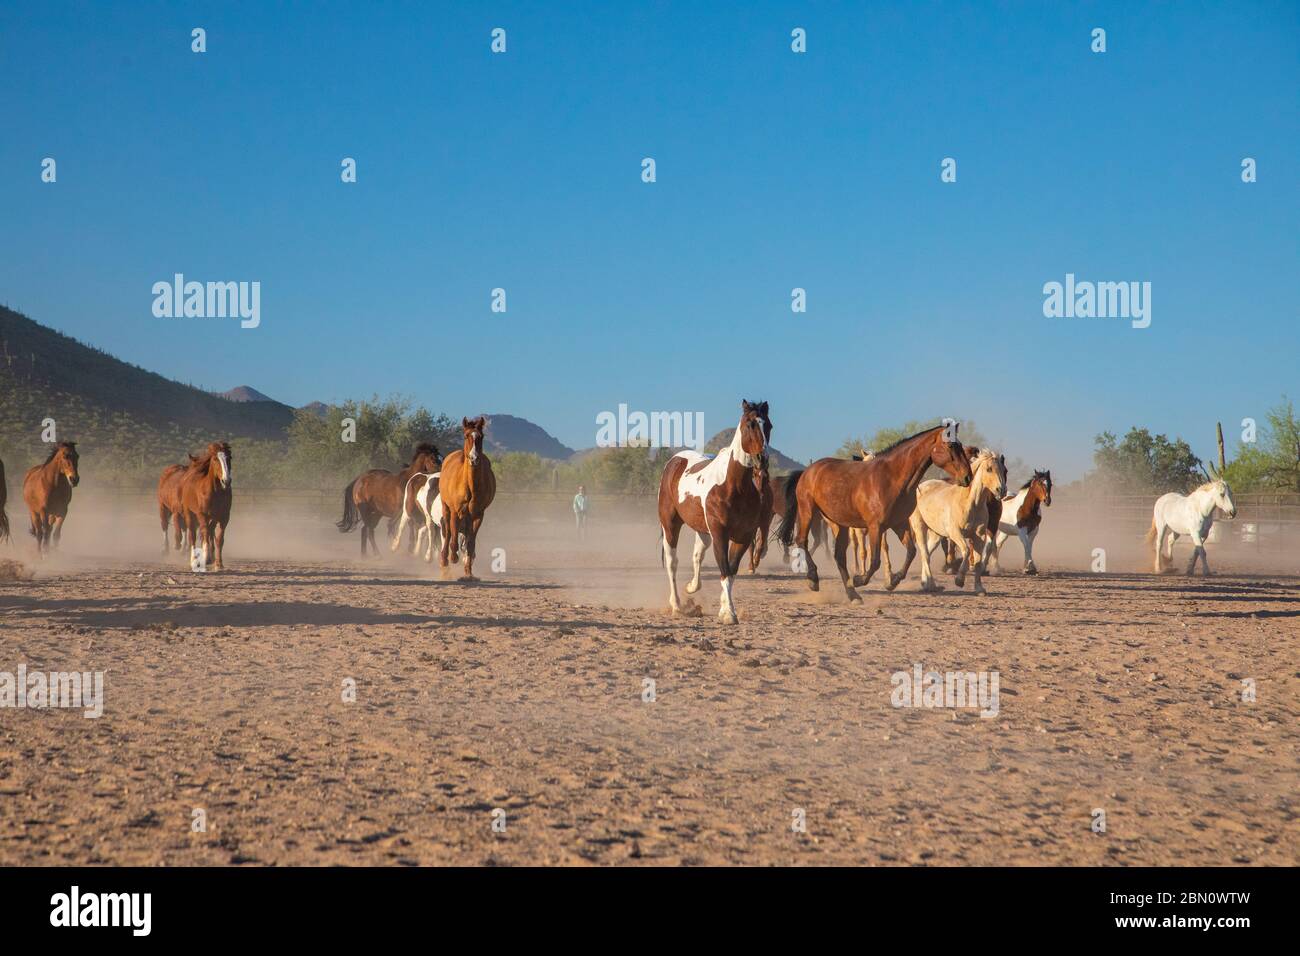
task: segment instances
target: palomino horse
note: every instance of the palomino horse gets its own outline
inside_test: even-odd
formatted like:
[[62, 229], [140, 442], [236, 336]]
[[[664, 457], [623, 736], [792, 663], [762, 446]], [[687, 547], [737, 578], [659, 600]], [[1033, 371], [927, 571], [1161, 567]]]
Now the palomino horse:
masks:
[[[1030, 480], [1024, 484], [1016, 495], [1006, 497], [1001, 501], [1000, 518], [997, 524], [995, 537], [986, 554], [986, 558], [991, 561], [990, 572], [999, 571], [999, 554], [1001, 546], [1013, 533], [1021, 540], [1025, 559], [1023, 574], [1034, 575], [1038, 573], [1033, 560], [1032, 548], [1041, 523], [1040, 506], [1050, 507], [1052, 486], [1050, 471], [1036, 471]], [[994, 510], [990, 506], [990, 516]]]
[[436, 536], [441, 530], [442, 507], [439, 492], [440, 473], [417, 473], [408, 480], [404, 496], [404, 505], [399, 525], [391, 540], [391, 550], [397, 552], [408, 523], [415, 522], [415, 532], [411, 546], [412, 553], [418, 551], [427, 534], [428, 540], [425, 553], [425, 562], [431, 562], [433, 558]]
[[[989, 500], [987, 504], [988, 513], [984, 525], [987, 530], [986, 538], [989, 545], [993, 542], [995, 531], [1001, 518], [1002, 502], [1000, 498]], [[942, 543], [944, 555], [943, 571], [955, 574], [961, 565], [961, 558], [956, 543], [951, 539], [943, 538]], [[976, 446], [966, 445], [964, 449], [968, 459], [973, 462], [981, 450]], [[909, 558], [901, 573], [904, 578], [911, 562], [911, 555], [909, 551]]]
[[[955, 435], [957, 423], [935, 426], [903, 439], [864, 462], [823, 457], [804, 471], [791, 474], [786, 491], [787, 509], [777, 536], [788, 547], [792, 540], [806, 555], [809, 589], [819, 589], [819, 576], [807, 548], [809, 529], [819, 514], [838, 527], [833, 554], [849, 601], [861, 601], [854, 586], [864, 586], [879, 567], [885, 530], [892, 529], [901, 536], [916, 502], [916, 490], [927, 468], [936, 464], [965, 485], [972, 479], [969, 462], [960, 443], [947, 437], [949, 427]], [[849, 540], [847, 530], [852, 527], [866, 528], [872, 561], [865, 576], [850, 583], [846, 561]]]
[[[1230, 518], [1236, 517], [1236, 509], [1229, 486], [1214, 467], [1209, 465], [1208, 481], [1186, 496], [1171, 492], [1160, 497], [1154, 504], [1152, 525], [1145, 538], [1149, 546], [1154, 546], [1156, 575], [1165, 572], [1164, 562], [1169, 561], [1169, 571], [1172, 567], [1174, 541], [1181, 535], [1190, 535], [1194, 547], [1190, 561], [1185, 572], [1186, 576], [1193, 576], [1198, 556], [1203, 563], [1204, 576], [1210, 575], [1204, 544], [1214, 520], [1215, 508], [1223, 511]], [[1163, 553], [1167, 534], [1169, 539], [1167, 553]]]
[[658, 500], [664, 562], [670, 583], [669, 598], [673, 615], [682, 613], [675, 579], [678, 537], [684, 523], [697, 533], [693, 557], [693, 575], [685, 590], [694, 594], [699, 588], [702, 559], [711, 542], [721, 578], [720, 622], [734, 625], [738, 620], [732, 598], [732, 584], [746, 550], [752, 546], [762, 518], [764, 486], [768, 483], [768, 445], [772, 428], [767, 402], [753, 403], [742, 401], [742, 414], [730, 445], [711, 458], [692, 451], [680, 451], [669, 460], [661, 477]]
[[489, 459], [482, 451], [486, 419], [481, 416], [473, 420], [462, 418], [464, 442], [463, 449], [451, 453], [442, 464], [438, 490], [442, 505], [440, 564], [442, 576], [447, 577], [449, 564], [459, 561], [460, 535], [464, 536], [465, 559], [463, 581], [472, 581], [476, 539], [485, 512], [495, 498], [496, 482]]
[[232, 500], [232, 455], [230, 445], [223, 441], [213, 441], [202, 455], [193, 458], [180, 479], [180, 503], [191, 550], [190, 564], [192, 571], [223, 570], [222, 557], [224, 534], [229, 522]]
[[52, 451], [44, 463], [28, 470], [24, 478], [23, 494], [30, 516], [30, 529], [37, 542], [38, 554], [45, 553], [58, 545], [73, 490], [79, 482], [78, 464], [79, 458], [74, 442], [60, 442]]
[[[169, 525], [174, 526], [174, 547], [178, 552], [183, 546], [186, 527], [181, 500], [181, 481], [189, 465], [172, 464], [162, 470], [157, 490], [164, 556], [169, 552]], [[198, 460], [196, 456], [190, 455], [190, 465]]]
[[11, 535], [9, 522], [6, 511], [7, 495], [7, 491], [3, 461], [0, 459], [0, 541], [5, 541], [10, 540]]
[[942, 537], [954, 541], [961, 556], [954, 582], [958, 588], [963, 587], [967, 566], [974, 567], [974, 593], [981, 595], [986, 593], [982, 582], [989, 499], [1001, 501], [1006, 492], [1006, 469], [1004, 457], [985, 450], [976, 455], [973, 465], [973, 478], [968, 486], [962, 487], [937, 479], [922, 482], [916, 492], [916, 506], [910, 521], [913, 538], [921, 552], [922, 591], [942, 590], [934, 583], [929, 558]]
[[437, 448], [429, 443], [420, 443], [415, 449], [410, 464], [395, 474], [383, 469], [371, 469], [352, 481], [344, 490], [342, 518], [336, 525], [341, 533], [348, 533], [361, 524], [361, 553], [365, 557], [368, 538], [376, 557], [380, 554], [373, 531], [382, 516], [388, 518], [390, 532], [394, 529], [402, 511], [405, 487], [411, 476], [418, 472], [432, 473], [438, 471], [442, 460]]

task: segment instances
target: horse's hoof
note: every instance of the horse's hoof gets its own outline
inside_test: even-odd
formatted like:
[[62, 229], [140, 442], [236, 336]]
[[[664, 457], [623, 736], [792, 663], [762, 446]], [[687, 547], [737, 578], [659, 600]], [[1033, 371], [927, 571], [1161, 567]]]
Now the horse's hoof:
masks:
[[1024, 568], [1024, 574], [1029, 575], [1038, 575], [1038, 570], [1035, 566], [1031, 565]]
[[726, 625], [734, 625], [738, 624], [738, 619], [734, 612], [724, 610], [719, 612], [718, 617], [719, 623]]
[[819, 582], [816, 580], [809, 580], [808, 585], [809, 590], [815, 592], [819, 591]]
[[700, 585], [694, 582], [689, 582], [685, 587], [686, 593], [691, 594], [695, 593], [700, 589]]
[[851, 580], [854, 587], [864, 587], [868, 582], [866, 577], [862, 575], [853, 575]]
[[463, 574], [458, 580], [462, 582], [476, 582], [480, 579], [470, 574]]
[[974, 590], [974, 593], [976, 596], [983, 597], [987, 596], [988, 592], [982, 586]]
[[851, 603], [863, 603], [863, 600], [859, 593], [853, 588], [848, 588], [846, 591], [848, 599]]
[[953, 582], [955, 587], [959, 588], [959, 589], [964, 587], [964, 577], [955, 577]]

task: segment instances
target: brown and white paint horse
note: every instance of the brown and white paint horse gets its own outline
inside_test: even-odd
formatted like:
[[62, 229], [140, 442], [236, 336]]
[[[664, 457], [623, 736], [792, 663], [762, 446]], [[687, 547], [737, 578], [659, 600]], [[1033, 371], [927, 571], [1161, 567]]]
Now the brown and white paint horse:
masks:
[[459, 559], [460, 535], [464, 536], [464, 571], [461, 581], [472, 581], [476, 540], [485, 512], [495, 498], [496, 482], [489, 459], [482, 451], [486, 420], [481, 416], [473, 420], [462, 418], [464, 444], [462, 449], [451, 453], [442, 464], [438, 485], [438, 493], [442, 505], [440, 565], [443, 578], [448, 576], [449, 563], [456, 563]]
[[730, 445], [711, 458], [694, 451], [679, 452], [670, 459], [662, 475], [658, 496], [658, 511], [661, 528], [663, 557], [669, 580], [669, 601], [673, 615], [682, 613], [676, 582], [678, 537], [684, 524], [697, 533], [693, 557], [693, 577], [686, 587], [688, 594], [699, 590], [701, 565], [705, 551], [712, 545], [721, 580], [721, 597], [718, 618], [723, 623], [734, 624], [738, 621], [732, 596], [732, 584], [746, 550], [752, 546], [763, 515], [763, 491], [768, 482], [768, 445], [772, 427], [768, 413], [768, 403], [743, 401], [741, 417]]
[[203, 454], [193, 459], [180, 478], [180, 504], [191, 551], [190, 564], [192, 571], [222, 570], [224, 534], [229, 522], [232, 502], [232, 454], [230, 445], [223, 441], [213, 441]]
[[74, 487], [79, 483], [78, 456], [74, 442], [60, 442], [52, 451], [44, 463], [29, 469], [25, 476], [23, 487], [24, 500], [29, 510], [31, 534], [36, 538], [38, 554], [44, 554], [58, 545]]
[[442, 460], [437, 448], [429, 443], [420, 443], [416, 448], [410, 463], [396, 474], [384, 469], [371, 469], [353, 480], [344, 490], [342, 519], [335, 524], [341, 533], [348, 533], [361, 524], [361, 553], [365, 557], [368, 539], [376, 556], [380, 554], [373, 532], [381, 517], [389, 518], [389, 532], [393, 531], [402, 513], [406, 484], [412, 475], [419, 472], [433, 473], [439, 470]]
[[1032, 550], [1042, 519], [1040, 507], [1050, 507], [1052, 486], [1050, 471], [1036, 471], [1030, 480], [1024, 484], [1016, 495], [1004, 498], [1000, 504], [1000, 519], [990, 527], [996, 529], [994, 540], [990, 542], [988, 555], [991, 571], [999, 571], [999, 554], [1001, 546], [1014, 533], [1022, 543], [1025, 561], [1022, 573], [1033, 575], [1039, 573], [1033, 560]]
[[[954, 438], [958, 424], [937, 425], [898, 442], [863, 462], [825, 457], [791, 476], [786, 490], [787, 512], [778, 531], [778, 539], [788, 547], [792, 542], [804, 552], [810, 591], [819, 589], [819, 576], [807, 548], [810, 528], [819, 515], [837, 527], [834, 556], [849, 601], [861, 601], [855, 587], [864, 586], [879, 567], [885, 530], [892, 529], [901, 536], [916, 503], [916, 489], [931, 464], [942, 468], [965, 486], [971, 479], [971, 467], [960, 442], [949, 438], [949, 427]], [[872, 560], [865, 576], [850, 583], [846, 560], [851, 527], [865, 528]], [[909, 554], [915, 549], [909, 538]]]

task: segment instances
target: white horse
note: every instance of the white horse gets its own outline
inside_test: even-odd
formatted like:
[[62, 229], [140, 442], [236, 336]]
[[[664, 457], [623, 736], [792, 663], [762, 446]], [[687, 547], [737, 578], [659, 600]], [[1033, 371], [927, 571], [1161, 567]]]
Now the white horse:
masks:
[[1013, 535], [1018, 536], [1023, 548], [1025, 561], [1022, 573], [1033, 575], [1038, 573], [1033, 557], [1032, 549], [1041, 524], [1040, 506], [1050, 506], [1052, 483], [1050, 471], [1035, 471], [1033, 476], [1015, 495], [1004, 497], [1001, 503], [1001, 514], [995, 534], [986, 548], [985, 559], [991, 573], [1000, 572], [999, 556], [1002, 545]]
[[434, 473], [417, 473], [411, 476], [404, 490], [400, 522], [391, 543], [391, 551], [397, 551], [410, 518], [407, 505], [411, 501], [424, 517], [424, 526], [417, 529], [414, 551], [418, 551], [427, 534], [428, 542], [426, 546], [425, 561], [432, 562], [435, 549], [435, 531], [440, 535], [442, 512], [441, 498], [437, 491], [440, 472]]
[[[1202, 562], [1205, 577], [1210, 574], [1204, 543], [1213, 523], [1216, 508], [1226, 513], [1229, 518], [1236, 518], [1236, 509], [1229, 486], [1211, 464], [1208, 475], [1211, 479], [1186, 496], [1171, 492], [1160, 497], [1155, 503], [1152, 524], [1146, 538], [1148, 545], [1154, 546], [1155, 574], [1164, 573], [1166, 560], [1172, 570], [1173, 548], [1175, 540], [1181, 535], [1190, 535], [1194, 548], [1185, 574], [1191, 576], [1194, 572], [1198, 556]], [[1164, 545], [1168, 534], [1168, 547], [1166, 553]]]

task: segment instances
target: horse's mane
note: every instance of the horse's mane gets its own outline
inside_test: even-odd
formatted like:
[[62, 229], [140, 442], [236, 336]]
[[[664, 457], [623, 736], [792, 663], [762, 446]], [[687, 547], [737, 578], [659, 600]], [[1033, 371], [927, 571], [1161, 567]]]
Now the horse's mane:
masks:
[[52, 449], [42, 465], [49, 464], [54, 458], [60, 450], [66, 447], [71, 450], [75, 450], [75, 442], [62, 441], [56, 444]]
[[876, 453], [874, 457], [878, 457], [893, 450], [898, 447], [919, 437], [933, 431], [944, 427], [943, 423], [922, 430], [910, 436], [900, 439], [887, 447]]
[[1036, 470], [1031, 478], [1024, 483], [1020, 488], [1020, 490], [1024, 490], [1030, 487], [1035, 480], [1042, 479], [1046, 481], [1050, 481], [1050, 472], [1045, 472]]
[[441, 457], [440, 453], [434, 444], [430, 442], [421, 442], [415, 448], [411, 460], [412, 465], [415, 460], [423, 454], [431, 455], [437, 458]]

